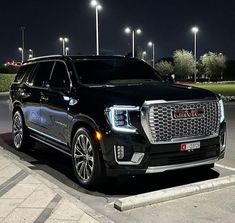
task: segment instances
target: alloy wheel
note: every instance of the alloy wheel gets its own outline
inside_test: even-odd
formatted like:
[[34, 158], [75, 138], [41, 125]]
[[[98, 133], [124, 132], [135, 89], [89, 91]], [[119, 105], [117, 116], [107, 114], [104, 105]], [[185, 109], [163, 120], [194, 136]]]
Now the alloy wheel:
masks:
[[82, 181], [88, 181], [93, 173], [94, 165], [94, 155], [91, 141], [90, 140], [86, 135], [82, 134], [80, 135], [79, 135], [77, 139], [76, 139], [74, 151], [74, 156], [75, 166], [77, 173], [79, 177]]
[[21, 147], [23, 139], [23, 124], [21, 115], [17, 112], [15, 116], [14, 115], [13, 126], [13, 134], [14, 144], [17, 149], [19, 149]]

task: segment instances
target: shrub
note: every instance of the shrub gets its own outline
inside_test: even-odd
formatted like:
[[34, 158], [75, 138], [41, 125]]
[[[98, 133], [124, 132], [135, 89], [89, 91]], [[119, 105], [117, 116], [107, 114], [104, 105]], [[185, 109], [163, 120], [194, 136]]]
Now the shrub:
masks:
[[156, 68], [155, 66], [156, 70], [161, 74], [159, 75], [166, 76], [172, 74], [173, 74], [174, 70], [174, 69], [173, 65], [169, 62], [165, 61], [161, 61], [161, 62], [156, 63]]
[[11, 84], [14, 80], [15, 76], [14, 74], [0, 74], [0, 92], [4, 92], [9, 91]]

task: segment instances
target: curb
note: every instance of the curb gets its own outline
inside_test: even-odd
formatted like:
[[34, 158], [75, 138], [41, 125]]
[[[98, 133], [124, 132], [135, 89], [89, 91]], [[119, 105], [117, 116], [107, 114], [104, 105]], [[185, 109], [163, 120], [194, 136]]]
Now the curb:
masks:
[[1, 99], [5, 100], [6, 98], [6, 101], [9, 97], [9, 92], [0, 92], [0, 100], [3, 100]]
[[154, 204], [167, 201], [176, 199], [184, 197], [211, 191], [234, 185], [235, 185], [235, 175], [230, 175], [232, 176], [228, 176], [196, 183], [176, 187], [159, 191], [152, 192], [129, 197], [116, 200], [113, 207], [120, 211], [124, 211], [129, 210], [136, 208], [143, 207]]

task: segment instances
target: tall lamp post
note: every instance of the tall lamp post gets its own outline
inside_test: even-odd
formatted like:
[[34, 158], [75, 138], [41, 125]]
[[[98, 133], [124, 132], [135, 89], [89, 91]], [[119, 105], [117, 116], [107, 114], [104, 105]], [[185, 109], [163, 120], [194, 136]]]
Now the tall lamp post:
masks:
[[68, 55], [69, 47], [66, 47], [65, 50], [65, 55], [67, 56]]
[[131, 32], [132, 36], [132, 56], [134, 59], [135, 55], [135, 34], [139, 34], [138, 35], [142, 33], [141, 29], [137, 28], [139, 29], [134, 30], [130, 29], [132, 28], [126, 27], [124, 31], [126, 32], [124, 33], [130, 34]]
[[22, 60], [21, 60], [23, 64], [24, 58], [24, 49], [21, 47], [18, 48], [18, 49], [21, 53]]
[[102, 6], [97, 2], [99, 1], [93, 0], [92, 0], [90, 4], [91, 4], [91, 6], [95, 8], [96, 16], [96, 55], [99, 55], [99, 12], [102, 8]]
[[33, 58], [33, 50], [31, 49], [29, 49], [29, 59], [32, 58]]
[[22, 48], [21, 46], [22, 49], [21, 53], [22, 51], [22, 61], [23, 63], [24, 59], [25, 54], [24, 56], [25, 52], [25, 29], [27, 29], [23, 26], [20, 27], [20, 28], [22, 36]]
[[68, 42], [68, 38], [66, 37], [60, 37], [59, 39], [62, 43], [62, 55], [65, 55], [65, 46], [66, 48], [65, 44]]
[[142, 54], [142, 59], [145, 61], [147, 53], [145, 52], [147, 51], [143, 51]]
[[148, 46], [151, 47], [152, 47], [152, 67], [155, 68], [155, 46], [154, 42], [150, 42], [152, 41], [148, 42]]
[[199, 32], [199, 28], [195, 26], [195, 28], [194, 26], [191, 30], [194, 34], [194, 56], [195, 64], [194, 79], [195, 84], [197, 79], [196, 75], [197, 71], [196, 67], [197, 61], [197, 33]]

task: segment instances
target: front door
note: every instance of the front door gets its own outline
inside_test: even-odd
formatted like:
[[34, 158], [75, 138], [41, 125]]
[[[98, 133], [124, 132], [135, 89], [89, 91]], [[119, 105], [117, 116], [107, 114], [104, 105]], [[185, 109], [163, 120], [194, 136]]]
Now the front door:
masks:
[[70, 86], [70, 80], [68, 71], [66, 65], [63, 61], [56, 61], [52, 73], [51, 77], [47, 85], [47, 89], [43, 91], [43, 96], [44, 100], [41, 101], [41, 124], [43, 127], [43, 133], [47, 134], [52, 139], [58, 142], [63, 144], [67, 144], [68, 138], [68, 111], [70, 99], [70, 92], [69, 94]]

